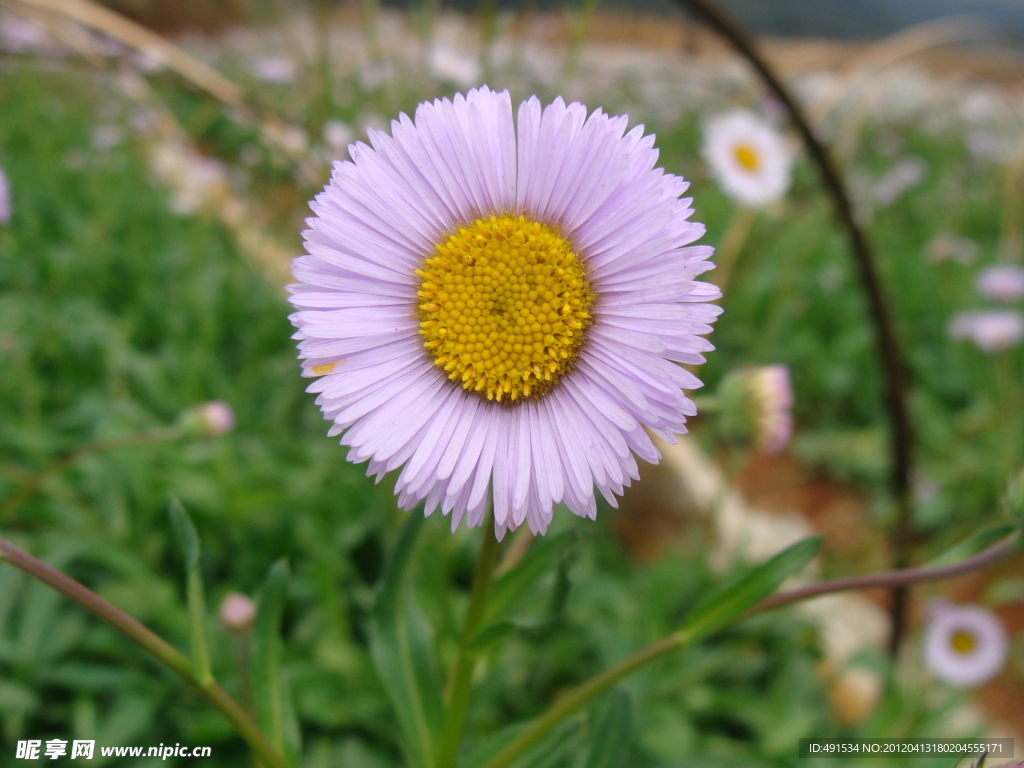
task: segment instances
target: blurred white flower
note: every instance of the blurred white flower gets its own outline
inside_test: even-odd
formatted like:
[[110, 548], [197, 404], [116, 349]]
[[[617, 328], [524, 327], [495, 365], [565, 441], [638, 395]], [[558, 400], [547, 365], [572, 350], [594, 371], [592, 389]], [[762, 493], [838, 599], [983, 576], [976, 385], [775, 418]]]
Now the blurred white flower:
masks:
[[1024, 315], [1014, 310], [974, 310], [960, 313], [953, 317], [949, 325], [949, 335], [955, 340], [971, 340], [983, 351], [990, 353], [999, 353], [1021, 342], [1024, 337]]
[[964, 136], [965, 147], [972, 158], [976, 160], [1000, 163], [1010, 159], [1013, 155], [1018, 145], [1018, 139], [1014, 136], [984, 128], [975, 128], [966, 132]]
[[467, 88], [479, 84], [481, 74], [479, 62], [476, 56], [467, 53], [442, 44], [435, 44], [430, 52], [429, 61], [430, 70], [434, 77], [439, 80], [452, 83], [461, 88]]
[[985, 298], [992, 301], [1009, 303], [1017, 300], [1024, 296], [1024, 267], [1012, 264], [1000, 264], [986, 268], [979, 273], [976, 279], [976, 287], [979, 293]]
[[228, 187], [226, 169], [220, 161], [200, 155], [187, 144], [176, 142], [162, 142], [154, 145], [150, 159], [152, 169], [158, 180], [170, 188], [172, 194], [170, 210], [177, 215], [190, 215], [211, 204], [225, 193]]
[[348, 146], [355, 140], [355, 135], [353, 129], [346, 123], [335, 119], [325, 121], [322, 131], [322, 137], [324, 142], [333, 154], [340, 154], [346, 151]]
[[709, 118], [704, 124], [702, 153], [716, 179], [725, 191], [739, 203], [753, 207], [762, 207], [781, 198], [789, 188], [791, 181], [792, 154], [786, 146], [782, 136], [767, 122], [750, 111], [734, 111]]
[[874, 186], [872, 195], [875, 202], [884, 207], [892, 205], [909, 190], [916, 186], [923, 180], [927, 167], [926, 163], [920, 157], [909, 157], [896, 163], [877, 180]]
[[224, 627], [235, 632], [246, 632], [253, 626], [256, 615], [256, 608], [252, 599], [240, 592], [232, 592], [225, 596], [219, 607], [219, 617]]
[[122, 143], [124, 138], [124, 134], [122, 130], [116, 126], [110, 124], [102, 123], [94, 126], [91, 132], [91, 143], [93, 148], [101, 150], [115, 147]]
[[951, 261], [961, 264], [969, 264], [975, 261], [980, 250], [977, 242], [966, 238], [958, 237], [949, 233], [942, 233], [933, 237], [925, 249], [925, 257], [929, 262], [936, 263]]
[[998, 674], [1006, 662], [1009, 644], [1006, 630], [997, 616], [987, 609], [973, 605], [958, 606], [944, 601], [937, 601], [929, 607], [930, 618], [926, 630], [924, 644], [924, 659], [927, 666], [935, 676], [947, 684], [959, 688], [972, 688], [983, 684]]
[[298, 72], [298, 68], [295, 62], [288, 58], [280, 56], [259, 56], [252, 63], [252, 73], [257, 78], [268, 83], [285, 85], [295, 82]]
[[24, 53], [35, 52], [45, 48], [48, 42], [48, 35], [41, 26], [21, 16], [5, 12], [0, 17], [0, 48], [12, 53]]
[[7, 224], [11, 217], [11, 210], [10, 189], [8, 180], [2, 169], [0, 169], [0, 224]]

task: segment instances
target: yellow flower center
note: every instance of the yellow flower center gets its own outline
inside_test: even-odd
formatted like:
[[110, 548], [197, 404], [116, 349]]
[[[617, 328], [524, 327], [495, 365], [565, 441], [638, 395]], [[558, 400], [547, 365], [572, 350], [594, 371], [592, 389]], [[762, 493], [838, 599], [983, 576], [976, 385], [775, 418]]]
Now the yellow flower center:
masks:
[[734, 151], [735, 159], [744, 170], [751, 172], [757, 171], [760, 165], [760, 158], [756, 150], [748, 144], [740, 144], [735, 147]]
[[553, 228], [522, 216], [503, 215], [480, 219], [449, 236], [416, 274], [420, 277], [418, 314], [424, 346], [452, 381], [491, 400], [538, 397], [546, 393], [573, 364], [591, 319], [589, 310], [595, 299], [585, 278], [583, 265], [568, 241]]
[[970, 654], [975, 648], [977, 641], [973, 634], [967, 631], [961, 629], [953, 632], [950, 638], [950, 646], [957, 654], [964, 655]]

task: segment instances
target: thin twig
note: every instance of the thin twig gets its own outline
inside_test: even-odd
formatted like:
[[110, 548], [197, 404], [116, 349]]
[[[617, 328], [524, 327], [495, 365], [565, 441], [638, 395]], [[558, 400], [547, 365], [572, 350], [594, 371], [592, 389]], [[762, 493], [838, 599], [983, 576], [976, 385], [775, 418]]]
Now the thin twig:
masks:
[[114, 606], [72, 578], [16, 547], [0, 536], [0, 561], [4, 560], [68, 597], [139, 645], [150, 655], [185, 681], [225, 716], [267, 768], [289, 768], [287, 761], [270, 743], [245, 711], [213, 679], [204, 685], [195, 678], [190, 661], [172, 646], [138, 621]]
[[982, 569], [1020, 550], [1020, 533], [1014, 535], [984, 551], [960, 562], [946, 566], [909, 568], [859, 576], [842, 578], [807, 586], [776, 594], [762, 601], [751, 613], [756, 613], [774, 609], [813, 597], [847, 591], [889, 587], [905, 587], [916, 584], [947, 579]]
[[[844, 182], [829, 152], [817, 136], [793, 95], [758, 50], [752, 39], [741, 26], [708, 0], [677, 0], [678, 4], [693, 11], [727, 40], [746, 59], [779, 101], [785, 105], [833, 199], [837, 215], [848, 236], [875, 329], [885, 383], [885, 398], [891, 432], [891, 489], [897, 505], [897, 515], [892, 538], [895, 568], [904, 568], [909, 562], [909, 547], [912, 535], [911, 477], [913, 432], [908, 406], [909, 372], [899, 345], [887, 299], [878, 274], [874, 252], [858, 222]], [[893, 588], [891, 650], [896, 651], [905, 627], [906, 598], [904, 585], [898, 585]]]

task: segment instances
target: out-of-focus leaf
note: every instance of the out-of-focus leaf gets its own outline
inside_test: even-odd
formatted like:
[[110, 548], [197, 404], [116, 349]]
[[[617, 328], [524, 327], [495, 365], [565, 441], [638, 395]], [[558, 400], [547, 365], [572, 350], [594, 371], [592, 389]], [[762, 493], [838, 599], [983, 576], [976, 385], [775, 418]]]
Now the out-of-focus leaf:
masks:
[[408, 573], [416, 540], [424, 518], [415, 512], [410, 515], [395, 544], [383, 573], [372, 614], [370, 626], [370, 647], [372, 660], [396, 715], [410, 763], [421, 768], [432, 764], [436, 741], [441, 729], [442, 704], [439, 678], [432, 653], [433, 646], [430, 628], [407, 590]]
[[[512, 768], [552, 768], [563, 765], [566, 755], [573, 753], [580, 754], [582, 745], [583, 723], [582, 717], [574, 717], [560, 724], [543, 740], [514, 763]], [[469, 756], [458, 763], [459, 768], [480, 768], [488, 763], [523, 733], [529, 723], [516, 723], [488, 736], [485, 742], [470, 752]]]
[[[547, 607], [539, 618], [534, 620], [499, 620], [485, 627], [470, 642], [469, 647], [472, 652], [481, 653], [498, 644], [514, 634], [519, 633], [531, 638], [538, 639], [550, 634], [560, 623], [571, 585], [568, 572], [575, 555], [575, 547], [562, 545], [553, 553], [560, 558], [555, 571], [554, 582]], [[543, 555], [545, 563], [550, 565], [549, 555]]]
[[258, 723], [271, 742], [280, 750], [285, 751], [283, 709], [280, 674], [281, 636], [281, 621], [289, 578], [289, 570], [286, 560], [280, 559], [270, 568], [259, 597], [255, 626], [252, 641], [252, 684]]
[[692, 610], [683, 623], [681, 631], [695, 640], [705, 637], [736, 621], [759, 602], [773, 593], [786, 578], [802, 569], [817, 554], [823, 537], [817, 536], [800, 541], [777, 554], [766, 562], [749, 569], [710, 596]]
[[583, 768], [618, 768], [626, 764], [625, 759], [632, 732], [632, 708], [629, 696], [623, 691], [617, 691], [604, 716], [594, 729], [595, 737], [592, 741]]
[[975, 555], [1005, 538], [1019, 528], [1015, 525], [1008, 523], [994, 526], [981, 530], [966, 540], [954, 546], [930, 562], [929, 566], [943, 566], [955, 563]]
[[488, 617], [492, 622], [502, 618], [516, 601], [530, 590], [536, 582], [553, 569], [559, 557], [566, 558], [574, 549], [579, 536], [573, 531], [568, 531], [556, 536], [535, 539], [521, 562], [495, 581], [488, 605]]
[[206, 605], [200, 565], [200, 544], [197, 532], [189, 516], [177, 499], [171, 499], [168, 510], [172, 525], [184, 555], [186, 563], [186, 588], [190, 625], [191, 647], [191, 657], [193, 673], [201, 685], [207, 685], [213, 680], [208, 653], [206, 635]]

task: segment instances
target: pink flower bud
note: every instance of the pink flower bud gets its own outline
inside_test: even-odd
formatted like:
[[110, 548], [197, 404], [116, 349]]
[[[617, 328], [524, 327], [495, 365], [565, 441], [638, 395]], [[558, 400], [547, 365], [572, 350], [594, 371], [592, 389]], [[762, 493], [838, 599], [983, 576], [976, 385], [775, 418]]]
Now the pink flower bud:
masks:
[[247, 596], [238, 592], [232, 592], [225, 596], [220, 605], [219, 616], [224, 627], [234, 632], [244, 632], [250, 630], [255, 620], [256, 610], [254, 602]]

